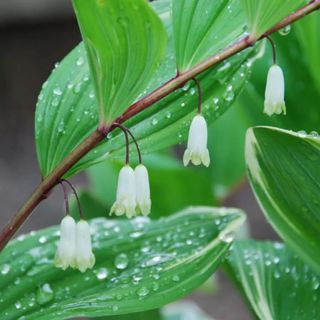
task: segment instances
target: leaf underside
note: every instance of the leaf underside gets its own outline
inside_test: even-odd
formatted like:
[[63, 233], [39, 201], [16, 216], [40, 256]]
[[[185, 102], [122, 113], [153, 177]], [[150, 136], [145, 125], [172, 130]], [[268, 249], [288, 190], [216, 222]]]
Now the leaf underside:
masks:
[[269, 29], [279, 22], [284, 18], [298, 9], [309, 2], [309, 0], [258, 0], [241, 0], [242, 3], [247, 16], [248, 24], [248, 29], [250, 33], [251, 37], [257, 39], [265, 33]]
[[[92, 78], [90, 77], [83, 44], [80, 44], [67, 56], [53, 72], [40, 93], [36, 111], [35, 126], [36, 143], [38, 158], [42, 175], [47, 176], [80, 142], [98, 127], [98, 114]], [[125, 123], [131, 130], [138, 140], [143, 154], [148, 153], [182, 142], [186, 139], [190, 121], [196, 112], [197, 98], [196, 89], [191, 81], [183, 88], [176, 91]], [[253, 57], [256, 52], [251, 48], [238, 54], [216, 67], [198, 77], [201, 83], [203, 94], [203, 108], [205, 116], [210, 123], [220, 117], [231, 105], [241, 91], [249, 76]], [[169, 8], [170, 1], [158, 1], [154, 3], [155, 9], [166, 27], [169, 41], [165, 58], [154, 77], [145, 89], [136, 99], [140, 98], [155, 89], [174, 76], [176, 72]], [[122, 159], [124, 152], [124, 138], [120, 131], [115, 130], [107, 139], [84, 157], [67, 172], [65, 177], [71, 176], [77, 172], [105, 159]], [[135, 156], [135, 148], [131, 147], [130, 152]], [[237, 10], [242, 10], [238, 4]]]
[[167, 37], [166, 32], [158, 16], [150, 7], [147, 1], [141, 0], [92, 0], [88, 1], [78, 0], [73, 0], [75, 10], [85, 46], [96, 95], [100, 116], [100, 123], [110, 123], [122, 114], [125, 110], [146, 87], [164, 56]]
[[244, 37], [245, 18], [244, 13], [238, 0], [217, 0], [213, 1], [203, 0], [173, 0], [172, 13], [174, 44], [178, 71], [184, 71], [211, 56], [217, 53], [231, 44]]

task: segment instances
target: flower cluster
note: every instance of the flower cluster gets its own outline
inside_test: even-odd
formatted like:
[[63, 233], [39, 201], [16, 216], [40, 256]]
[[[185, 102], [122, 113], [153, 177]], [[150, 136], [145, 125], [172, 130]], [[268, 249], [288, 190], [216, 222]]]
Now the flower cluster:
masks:
[[146, 167], [140, 163], [134, 170], [127, 164], [120, 170], [117, 189], [116, 200], [111, 209], [110, 214], [114, 213], [115, 215], [120, 216], [126, 214], [129, 219], [135, 216], [140, 213], [145, 216], [146, 216], [150, 213], [151, 209], [150, 190], [148, 173]]
[[77, 224], [75, 221], [70, 215], [63, 218], [60, 228], [60, 238], [57, 249], [55, 257], [55, 265], [60, 268], [64, 270], [70, 267], [79, 269], [82, 273], [93, 267], [95, 263], [95, 257], [92, 252], [91, 241], [90, 228], [88, 223], [81, 219]]

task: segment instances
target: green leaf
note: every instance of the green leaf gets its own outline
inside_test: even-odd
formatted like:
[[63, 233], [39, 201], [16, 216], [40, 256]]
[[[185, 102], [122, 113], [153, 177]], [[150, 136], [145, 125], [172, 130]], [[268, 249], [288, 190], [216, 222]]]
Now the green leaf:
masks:
[[318, 33], [320, 29], [320, 13], [315, 13], [308, 16], [301, 20], [294, 26], [294, 30], [297, 36], [300, 45], [303, 51], [303, 56], [300, 58], [303, 59], [308, 67], [309, 71], [314, 78], [319, 92], [320, 92], [320, 58], [319, 60], [320, 52], [320, 39]]
[[247, 241], [235, 242], [233, 246], [227, 262], [227, 269], [237, 282], [252, 308], [258, 319], [265, 320], [303, 320], [318, 319], [320, 310], [320, 277], [313, 272], [307, 265], [287, 247], [280, 243], [262, 242], [252, 241]]
[[[173, 213], [181, 208], [192, 205], [211, 205], [215, 204], [209, 177], [203, 172], [196, 170], [187, 170], [174, 158], [167, 155], [154, 154], [144, 157], [143, 161], [148, 169], [150, 182], [150, 186], [152, 201], [152, 218], [156, 218]], [[91, 167], [88, 171], [89, 179], [92, 186], [90, 190], [107, 208], [111, 208], [117, 194], [115, 194], [119, 171], [123, 165], [122, 163], [114, 163], [106, 161]]]
[[116, 316], [111, 316], [95, 318], [97, 320], [145, 320], [149, 319], [156, 320], [166, 320], [166, 318], [162, 317], [162, 316], [159, 309], [154, 310], [146, 311], [145, 312], [129, 314]]
[[258, 201], [264, 213], [274, 228], [287, 243], [318, 273], [320, 269], [319, 243], [320, 225], [320, 203], [319, 199], [320, 183], [320, 138], [316, 135], [306, 135], [270, 127], [256, 127], [248, 131], [246, 143], [246, 159], [250, 181]]
[[[35, 132], [38, 157], [42, 175], [46, 176], [86, 137], [98, 127], [98, 116], [93, 87], [85, 57], [84, 46], [81, 44], [62, 61], [49, 78], [40, 94], [36, 112]], [[197, 98], [196, 90], [193, 83], [189, 82], [182, 88], [169, 95], [125, 123], [131, 130], [138, 140], [143, 154], [153, 152], [184, 141], [187, 136], [190, 122], [196, 112]], [[204, 73], [199, 78], [203, 91], [203, 106], [204, 114], [208, 121], [212, 122], [218, 118], [229, 108], [241, 91], [249, 76], [253, 59], [256, 53], [254, 49], [250, 48], [238, 54], [216, 67]], [[120, 130], [115, 130], [107, 139], [84, 157], [67, 172], [65, 177], [71, 176], [77, 172], [105, 159], [124, 159], [124, 137]], [[162, 63], [157, 73], [146, 89], [145, 95], [171, 78], [176, 74], [171, 27], [169, 19], [169, 1], [160, 1], [155, 3], [158, 13], [163, 20], [169, 36], [169, 43], [165, 59]], [[130, 152], [135, 156], [135, 147], [131, 146]]]
[[172, 14], [174, 37], [174, 42], [178, 71], [184, 71], [211, 56], [217, 53], [235, 42], [240, 38], [244, 36], [245, 18], [241, 5], [238, 0], [218, 0], [214, 1], [208, 0], [173, 0]]
[[85, 273], [70, 269], [65, 271], [54, 267], [53, 260], [58, 238], [58, 228], [54, 227], [19, 238], [9, 244], [0, 256], [0, 264], [1, 268], [0, 281], [1, 298], [0, 303], [0, 319], [15, 320], [22, 316], [35, 320], [58, 320], [82, 315], [92, 317], [125, 314], [155, 309], [186, 295], [206, 280], [214, 271], [227, 253], [232, 240], [232, 234], [244, 220], [244, 215], [238, 209], [224, 209], [204, 207], [193, 207], [171, 217], [155, 221], [140, 217], [132, 220], [109, 220], [101, 218], [91, 221], [91, 230], [93, 237], [93, 248], [96, 259], [95, 267]]
[[[104, 217], [109, 212], [107, 208], [104, 203], [97, 198], [93, 193], [89, 192], [85, 189], [78, 189], [77, 191], [82, 211], [86, 219], [91, 219], [99, 217]], [[79, 210], [78, 205], [76, 199], [72, 193], [69, 197], [70, 215], [74, 217], [77, 221], [79, 218]]]
[[308, 0], [246, 0], [241, 0], [244, 7], [247, 17], [250, 35], [250, 38], [257, 39], [265, 33], [269, 29], [279, 22], [284, 18], [296, 10], [309, 2]]
[[73, 0], [75, 10], [85, 45], [90, 69], [93, 79], [101, 123], [110, 123], [123, 113], [127, 108], [145, 88], [151, 79], [164, 56], [167, 36], [160, 19], [152, 10], [147, 2], [143, 0]]

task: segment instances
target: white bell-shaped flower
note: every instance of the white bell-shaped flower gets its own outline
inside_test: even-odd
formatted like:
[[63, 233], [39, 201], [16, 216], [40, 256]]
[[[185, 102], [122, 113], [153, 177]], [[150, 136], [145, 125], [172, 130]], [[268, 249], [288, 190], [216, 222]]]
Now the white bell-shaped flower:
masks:
[[87, 269], [91, 269], [94, 266], [95, 262], [95, 257], [93, 253], [92, 252], [91, 240], [90, 229], [89, 225], [85, 220], [81, 220], [77, 223], [76, 228], [76, 266], [81, 272], [85, 272]]
[[268, 72], [267, 79], [265, 94], [264, 108], [264, 112], [269, 116], [276, 114], [281, 114], [282, 112], [286, 115], [286, 108], [284, 99], [285, 87], [284, 76], [282, 70], [278, 65], [274, 64], [270, 68]]
[[118, 216], [126, 214], [128, 218], [130, 218], [136, 215], [136, 192], [135, 175], [133, 170], [128, 164], [120, 170], [117, 189], [116, 200], [111, 209], [110, 214], [114, 213]]
[[71, 216], [67, 215], [62, 221], [60, 227], [60, 238], [55, 256], [55, 265], [60, 268], [64, 270], [68, 268], [69, 266], [74, 268], [76, 264], [75, 258], [76, 252], [76, 222]]
[[193, 119], [190, 127], [189, 132], [187, 147], [184, 154], [183, 158], [183, 162], [186, 167], [190, 161], [195, 165], [200, 165], [201, 163], [208, 167], [210, 163], [210, 156], [207, 147], [207, 141], [208, 135], [207, 124], [205, 119], [202, 115], [198, 114]]
[[148, 172], [145, 166], [141, 164], [139, 164], [135, 169], [136, 194], [137, 210], [143, 214], [145, 217], [149, 214], [151, 210], [150, 189], [149, 181]]

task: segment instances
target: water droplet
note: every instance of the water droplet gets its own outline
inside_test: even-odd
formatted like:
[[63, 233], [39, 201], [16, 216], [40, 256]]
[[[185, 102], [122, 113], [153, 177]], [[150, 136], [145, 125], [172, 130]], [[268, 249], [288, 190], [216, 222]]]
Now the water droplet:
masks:
[[303, 130], [301, 130], [297, 132], [297, 135], [300, 137], [307, 137], [307, 132]]
[[229, 85], [227, 88], [227, 89], [224, 95], [224, 99], [229, 102], [231, 102], [234, 98], [235, 96], [232, 85]]
[[232, 242], [234, 238], [234, 234], [231, 232], [227, 233], [222, 233], [219, 237], [220, 240], [226, 243], [230, 243]]
[[151, 122], [152, 125], [157, 125], [158, 121], [157, 118], [153, 118]]
[[180, 277], [178, 275], [174, 275], [172, 278], [173, 281], [175, 282], [179, 282], [180, 281]]
[[113, 313], [114, 312], [118, 311], [118, 309], [119, 309], [117, 305], [113, 305], [112, 308]]
[[97, 273], [96, 275], [97, 279], [102, 280], [106, 279], [108, 277], [108, 273], [109, 274], [107, 269], [105, 268], [100, 268]]
[[148, 288], [144, 287], [142, 287], [138, 289], [137, 292], [138, 296], [141, 298], [146, 297], [149, 293], [150, 292]]
[[57, 128], [58, 133], [63, 133], [65, 129], [65, 125], [63, 120], [61, 120]]
[[47, 241], [47, 237], [45, 236], [41, 236], [38, 241], [40, 241], [38, 242], [42, 244], [45, 243]]
[[79, 57], [76, 62], [77, 66], [79, 66], [83, 65], [84, 61], [83, 57]]
[[51, 287], [48, 283], [46, 283], [39, 287], [36, 293], [36, 300], [38, 304], [43, 305], [51, 301], [54, 297], [54, 293]]
[[278, 31], [280, 35], [285, 36], [289, 34], [291, 30], [291, 25], [288, 25]]
[[179, 105], [181, 105], [181, 107], [185, 107], [185, 103], [183, 102]]
[[160, 279], [160, 275], [155, 273], [155, 274], [152, 275], [152, 277], [156, 280]]
[[133, 238], [138, 238], [142, 236], [144, 234], [141, 232], [134, 232], [130, 234], [130, 237]]
[[61, 96], [63, 92], [62, 92], [61, 88], [58, 87], [53, 90], [54, 95]]
[[75, 94], [79, 93], [81, 90], [81, 82], [78, 83], [74, 86], [73, 91]]
[[313, 279], [312, 284], [312, 289], [314, 290], [318, 290], [320, 286], [320, 285], [319, 281], [317, 279]]
[[4, 275], [8, 274], [10, 270], [10, 265], [6, 264], [4, 264], [1, 268], [1, 274]]
[[20, 302], [16, 302], [15, 305], [16, 310], [17, 309], [21, 309], [22, 305]]
[[166, 113], [166, 118], [169, 119], [171, 118], [171, 113], [169, 112]]
[[188, 91], [190, 87], [190, 82], [189, 82], [185, 83], [185, 84], [182, 88], [183, 91]]
[[117, 269], [123, 270], [127, 268], [129, 262], [128, 257], [126, 254], [122, 253], [118, 255], [115, 258], [115, 259], [114, 263]]
[[58, 106], [60, 102], [59, 98], [56, 97], [52, 100], [51, 104], [52, 106], [57, 107]]

